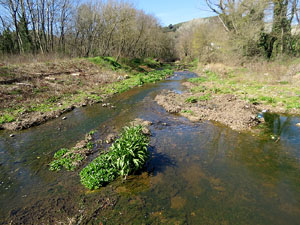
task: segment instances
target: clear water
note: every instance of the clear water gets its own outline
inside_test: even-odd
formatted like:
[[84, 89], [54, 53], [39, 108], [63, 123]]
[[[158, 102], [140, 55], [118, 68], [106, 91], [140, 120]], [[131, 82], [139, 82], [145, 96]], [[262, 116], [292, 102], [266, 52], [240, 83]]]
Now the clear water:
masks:
[[[166, 81], [131, 90], [121, 95], [116, 96], [112, 102], [116, 109], [103, 108], [99, 105], [74, 110], [66, 115], [68, 119], [64, 121], [57, 119], [35, 128], [17, 132], [15, 138], [10, 138], [9, 133], [2, 131], [0, 135], [0, 222], [5, 223], [11, 222], [15, 223], [36, 224], [45, 223], [52, 224], [70, 221], [86, 224], [289, 224], [300, 224], [300, 128], [295, 125], [300, 122], [300, 118], [268, 115], [269, 131], [281, 138], [276, 144], [268, 135], [253, 136], [249, 133], [238, 133], [226, 127], [207, 122], [199, 123], [191, 123], [184, 118], [166, 113], [164, 109], [156, 104], [153, 99], [161, 90], [166, 89], [180, 93], [185, 90], [180, 84], [185, 79], [196, 75], [184, 71]], [[72, 146], [92, 129], [96, 129], [99, 137], [106, 134], [113, 128], [117, 130], [137, 117], [153, 121], [151, 144], [152, 159], [148, 164], [146, 172], [132, 176], [126, 181], [119, 180], [97, 191], [89, 192], [80, 183], [78, 173], [62, 171], [58, 173], [49, 172], [47, 165], [51, 160], [54, 152], [62, 147]], [[94, 153], [89, 160], [98, 154]]]

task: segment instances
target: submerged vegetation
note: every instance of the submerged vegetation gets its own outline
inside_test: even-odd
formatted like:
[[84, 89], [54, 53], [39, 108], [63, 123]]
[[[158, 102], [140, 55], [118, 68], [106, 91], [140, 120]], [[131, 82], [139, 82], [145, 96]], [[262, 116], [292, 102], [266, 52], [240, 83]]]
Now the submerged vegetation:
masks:
[[147, 136], [143, 134], [142, 130], [142, 126], [134, 126], [132, 127], [125, 127], [119, 138], [113, 144], [110, 148], [108, 152], [102, 154], [87, 166], [80, 172], [81, 183], [85, 186], [90, 189], [97, 189], [110, 182], [114, 180], [119, 176], [125, 177], [139, 170], [143, 167], [147, 160], [149, 156], [148, 148], [149, 140]]

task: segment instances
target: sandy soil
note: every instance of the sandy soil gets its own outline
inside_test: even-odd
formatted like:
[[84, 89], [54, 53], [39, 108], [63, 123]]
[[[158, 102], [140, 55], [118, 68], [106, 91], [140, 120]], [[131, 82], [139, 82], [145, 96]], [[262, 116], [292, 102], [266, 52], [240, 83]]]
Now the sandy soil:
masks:
[[224, 95], [216, 95], [212, 96], [209, 100], [202, 101], [198, 101], [194, 103], [189, 103], [185, 100], [192, 96], [201, 98], [204, 94], [193, 95], [189, 93], [178, 94], [173, 92], [168, 91], [164, 91], [159, 95], [157, 95], [155, 99], [157, 103], [165, 108], [167, 112], [173, 113], [177, 113], [181, 115], [186, 117], [192, 121], [210, 120], [218, 122], [226, 125], [235, 130], [239, 131], [248, 130], [252, 127], [256, 126], [261, 122], [257, 117], [259, 110], [255, 106], [248, 103], [244, 101], [239, 99], [233, 95], [228, 94]]

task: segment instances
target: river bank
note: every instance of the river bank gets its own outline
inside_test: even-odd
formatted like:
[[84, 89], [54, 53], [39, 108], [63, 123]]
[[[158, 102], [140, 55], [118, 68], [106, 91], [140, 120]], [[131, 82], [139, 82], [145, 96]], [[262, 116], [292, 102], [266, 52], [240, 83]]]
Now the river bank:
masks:
[[[7, 132], [1, 132], [0, 141], [0, 204], [6, 206], [0, 210], [0, 224], [130, 224], [223, 224], [297, 224], [299, 220], [299, 155], [300, 133], [296, 124], [300, 122], [300, 118], [277, 116], [271, 117], [270, 128], [273, 134], [282, 137], [278, 142], [256, 135], [235, 131], [226, 126], [208, 121], [193, 123], [183, 117], [166, 112], [154, 99], [164, 90], [182, 94], [186, 89], [181, 85], [197, 75], [189, 72], [177, 72], [174, 76], [155, 84], [148, 84], [113, 97], [110, 102], [117, 108], [103, 107], [99, 104], [76, 109], [64, 115], [69, 118], [65, 121], [57, 119], [33, 128], [16, 132], [15, 138], [10, 138]], [[82, 185], [78, 174], [80, 170], [110, 146], [111, 134], [118, 134], [121, 129], [137, 118], [152, 122], [149, 128], [151, 133], [149, 150], [151, 155], [145, 170], [129, 177], [125, 180], [119, 179], [96, 191], [90, 191]], [[92, 135], [94, 146], [93, 151], [74, 172], [63, 169], [57, 172], [49, 171], [49, 166], [56, 151], [62, 148], [70, 149], [79, 145], [79, 140], [85, 140], [87, 134]]]
[[[145, 83], [155, 82], [163, 79], [167, 76], [173, 73], [170, 66], [166, 66], [152, 59], [138, 60], [124, 60], [122, 64], [117, 62], [112, 57], [97, 57], [88, 59], [75, 59], [64, 61], [57, 63], [42, 63], [23, 65], [9, 65], [0, 67], [0, 94], [2, 102], [0, 109], [0, 129], [15, 130], [19, 130], [24, 129], [41, 124], [47, 121], [58, 117], [67, 112], [71, 111], [76, 108], [103, 102], [108, 98], [115, 94], [124, 92], [134, 87], [142, 85]], [[115, 107], [107, 103], [103, 103], [103, 107]], [[155, 69], [163, 67], [166, 68], [158, 71]]]
[[290, 76], [288, 81], [287, 76], [277, 77], [271, 77], [267, 74], [261, 76], [250, 71], [245, 68], [234, 67], [230, 67], [220, 64], [211, 64], [204, 66], [200, 66], [195, 70], [199, 77], [190, 79], [182, 85], [186, 86], [186, 91], [182, 93], [164, 92], [156, 97], [157, 103], [164, 107], [168, 112], [175, 113], [182, 115], [193, 121], [210, 120], [222, 123], [235, 130], [241, 131], [248, 130], [264, 122], [261, 112], [267, 112], [285, 114], [292, 114], [296, 115], [300, 114], [300, 95], [297, 77]]

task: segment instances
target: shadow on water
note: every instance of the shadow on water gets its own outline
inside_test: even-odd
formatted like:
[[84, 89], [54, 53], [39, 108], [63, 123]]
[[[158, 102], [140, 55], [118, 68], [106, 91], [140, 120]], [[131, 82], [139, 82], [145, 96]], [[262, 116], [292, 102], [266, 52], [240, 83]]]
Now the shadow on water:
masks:
[[157, 173], [163, 173], [166, 169], [168, 167], [176, 167], [176, 161], [173, 159], [168, 155], [162, 152], [158, 152], [155, 150], [155, 146], [150, 149], [151, 153], [151, 160], [149, 161], [147, 170], [155, 175], [157, 175]]
[[[66, 115], [68, 121], [54, 120], [38, 127], [16, 133], [16, 138], [11, 140], [5, 132], [0, 132], [0, 187], [1, 221], [6, 222], [32, 224], [55, 224], [60, 223], [101, 224], [300, 224], [300, 129], [295, 124], [300, 123], [299, 118], [273, 115], [265, 118], [269, 125], [269, 132], [282, 137], [279, 141], [253, 136], [249, 133], [239, 133], [222, 126], [213, 124], [209, 122], [193, 123], [184, 118], [166, 113], [164, 109], [156, 104], [153, 99], [161, 90], [166, 89], [181, 93], [184, 89], [181, 84], [184, 80], [195, 75], [187, 72], [178, 73], [166, 81], [131, 90], [114, 98], [111, 103], [117, 107], [114, 109], [104, 108], [98, 105], [76, 110]], [[152, 157], [146, 170], [125, 180], [120, 179], [97, 191], [89, 191], [80, 185], [78, 172], [68, 172], [62, 171], [55, 173], [48, 171], [47, 164], [51, 161], [53, 152], [62, 147], [72, 146], [92, 129], [96, 129], [99, 136], [105, 136], [107, 132], [116, 131], [137, 117], [153, 122], [151, 144]], [[3, 219], [9, 214], [8, 220]]]

